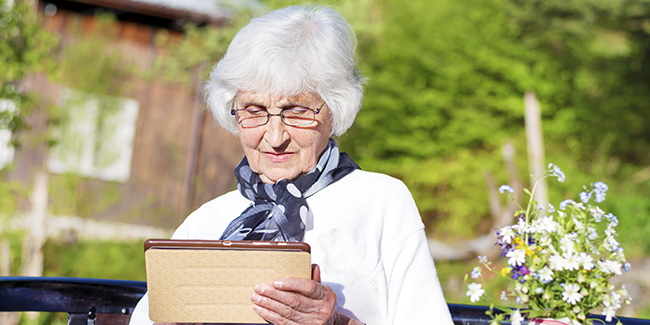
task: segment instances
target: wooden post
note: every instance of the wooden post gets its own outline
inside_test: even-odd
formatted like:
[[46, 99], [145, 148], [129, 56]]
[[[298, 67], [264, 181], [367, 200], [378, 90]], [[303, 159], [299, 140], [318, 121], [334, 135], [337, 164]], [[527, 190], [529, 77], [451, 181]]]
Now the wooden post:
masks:
[[192, 118], [185, 169], [183, 181], [183, 192], [185, 196], [181, 206], [181, 221], [185, 219], [185, 215], [192, 207], [192, 202], [194, 191], [194, 184], [201, 140], [203, 126], [204, 108], [201, 87], [201, 72], [205, 71], [207, 63], [203, 61], [194, 72], [193, 78], [195, 87], [195, 96], [193, 106]]
[[[527, 92], [525, 95], [525, 122], [528, 150], [529, 167], [533, 185], [536, 180], [535, 178], [540, 176], [545, 171], [544, 158], [544, 150], [541, 123], [541, 114], [538, 102], [533, 92]], [[541, 180], [537, 186], [535, 194], [535, 200], [544, 207], [546, 208], [548, 202], [547, 185], [545, 180]]]
[[25, 227], [26, 231], [23, 244], [23, 261], [21, 274], [24, 276], [42, 276], [43, 270], [43, 246], [47, 238], [46, 227], [46, 218], [48, 214], [47, 208], [48, 204], [48, 176], [46, 171], [41, 170], [36, 173], [32, 195], [31, 199], [32, 205], [27, 226]]

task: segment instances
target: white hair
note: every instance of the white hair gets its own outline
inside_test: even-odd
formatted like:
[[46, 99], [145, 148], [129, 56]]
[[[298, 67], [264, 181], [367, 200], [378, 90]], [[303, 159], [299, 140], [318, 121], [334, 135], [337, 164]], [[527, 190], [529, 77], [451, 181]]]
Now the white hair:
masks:
[[356, 37], [349, 23], [334, 9], [321, 6], [290, 6], [254, 19], [235, 36], [223, 58], [216, 64], [204, 89], [206, 102], [219, 124], [234, 135], [238, 133], [237, 122], [230, 112], [235, 95], [240, 91], [262, 92], [269, 91], [282, 96], [293, 96], [306, 93], [318, 93], [326, 103], [330, 110], [333, 121], [331, 135], [340, 136], [352, 125], [363, 101], [363, 78], [355, 66], [354, 53], [356, 46]]

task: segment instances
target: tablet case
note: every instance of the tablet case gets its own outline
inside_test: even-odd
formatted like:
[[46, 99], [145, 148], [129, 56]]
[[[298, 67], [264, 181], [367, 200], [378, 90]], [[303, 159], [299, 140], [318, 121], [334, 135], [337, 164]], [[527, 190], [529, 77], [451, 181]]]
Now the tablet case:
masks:
[[155, 322], [218, 323], [267, 323], [253, 311], [253, 304], [250, 299], [255, 284], [262, 282], [271, 283], [278, 277], [292, 277], [311, 278], [311, 262], [308, 244], [302, 243], [213, 241], [172, 240], [148, 240], [145, 244], [145, 255], [150, 319]]

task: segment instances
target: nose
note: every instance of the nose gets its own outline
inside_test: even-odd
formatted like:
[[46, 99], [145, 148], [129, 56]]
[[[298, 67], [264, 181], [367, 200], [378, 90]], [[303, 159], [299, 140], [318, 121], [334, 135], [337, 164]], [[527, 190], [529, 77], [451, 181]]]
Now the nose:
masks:
[[266, 129], [264, 136], [265, 141], [274, 148], [280, 148], [286, 145], [289, 139], [289, 135], [286, 129], [286, 126], [282, 120], [279, 114], [269, 114], [269, 122], [265, 125]]

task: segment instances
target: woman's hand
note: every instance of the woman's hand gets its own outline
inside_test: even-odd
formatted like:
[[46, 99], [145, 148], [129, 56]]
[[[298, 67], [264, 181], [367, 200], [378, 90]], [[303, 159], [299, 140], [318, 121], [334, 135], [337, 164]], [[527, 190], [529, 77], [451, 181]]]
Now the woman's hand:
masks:
[[259, 283], [254, 288], [255, 293], [251, 297], [255, 311], [259, 316], [272, 323], [278, 325], [316, 324], [329, 325], [350, 324], [350, 319], [346, 316], [341, 314], [336, 311], [337, 294], [328, 286], [320, 283], [320, 268], [315, 263], [312, 267], [312, 280], [288, 277], [276, 279], [273, 284]]

